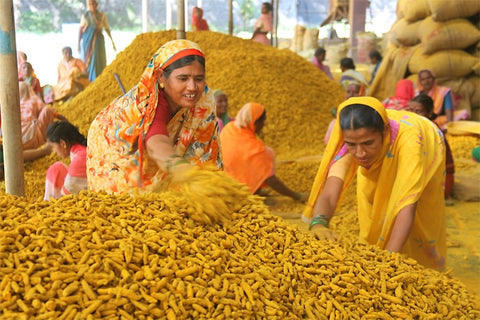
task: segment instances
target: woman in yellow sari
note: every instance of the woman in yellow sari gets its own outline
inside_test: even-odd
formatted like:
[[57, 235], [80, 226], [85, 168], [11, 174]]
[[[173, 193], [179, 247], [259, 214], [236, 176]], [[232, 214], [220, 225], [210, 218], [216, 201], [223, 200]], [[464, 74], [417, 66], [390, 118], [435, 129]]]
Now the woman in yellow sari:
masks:
[[377, 245], [383, 249], [408, 255], [427, 267], [442, 269], [445, 265], [446, 250], [443, 190], [445, 167], [445, 148], [443, 135], [438, 127], [427, 119], [406, 111], [386, 110], [380, 101], [372, 97], [355, 97], [347, 100], [338, 107], [336, 123], [319, 168], [303, 217], [310, 225], [311, 232], [320, 235], [325, 235], [325, 229], [334, 213], [343, 193], [356, 174], [357, 178], [357, 197], [360, 228], [360, 241]]
[[205, 85], [205, 61], [204, 54], [196, 43], [186, 40], [172, 40], [159, 48], [147, 66], [139, 83], [122, 96], [118, 97], [106, 108], [97, 115], [88, 132], [87, 163], [87, 176], [90, 190], [104, 190], [111, 193], [121, 193], [135, 188], [146, 191], [152, 190], [157, 183], [165, 179], [175, 168], [195, 165], [201, 167], [211, 165], [222, 168], [221, 156], [218, 141], [214, 99], [211, 90]]

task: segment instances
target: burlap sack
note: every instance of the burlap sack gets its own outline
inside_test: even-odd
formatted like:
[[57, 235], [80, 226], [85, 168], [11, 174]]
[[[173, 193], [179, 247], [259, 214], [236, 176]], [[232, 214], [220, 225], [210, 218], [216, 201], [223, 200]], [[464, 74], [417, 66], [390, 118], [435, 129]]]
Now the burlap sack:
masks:
[[303, 38], [306, 30], [306, 26], [296, 25], [294, 28], [294, 34], [292, 38], [290, 50], [291, 50], [295, 52], [299, 52], [303, 50]]
[[347, 42], [340, 42], [336, 43], [327, 43], [323, 46], [326, 51], [326, 57], [325, 64], [329, 65], [331, 68], [335, 68], [339, 67], [340, 63], [340, 60], [345, 57], [347, 57], [349, 46]]
[[454, 19], [443, 22], [437, 22], [432, 19], [432, 17], [428, 17], [422, 21], [420, 29], [419, 29], [422, 46], [422, 52], [425, 54], [430, 54], [440, 50], [449, 49], [464, 49], [476, 43], [480, 40], [480, 31], [471, 22], [466, 19]]
[[451, 19], [471, 17], [479, 13], [480, 11], [480, 1], [476, 0], [427, 0], [428, 5], [431, 13], [432, 18], [436, 21], [446, 21]]
[[302, 50], [306, 50], [319, 48], [318, 47], [318, 43], [319, 29], [315, 28], [311, 28], [313, 29], [306, 29], [303, 36], [303, 46]]
[[470, 98], [472, 120], [479, 121], [480, 121], [480, 76], [476, 75], [467, 78], [467, 80], [475, 90], [473, 92], [471, 97]]
[[402, 17], [409, 22], [414, 22], [425, 18], [430, 15], [430, 10], [428, 5], [427, 0], [403, 0], [402, 3], [404, 16]]
[[369, 89], [369, 95], [377, 98], [382, 101], [387, 98], [395, 95], [395, 88], [398, 81], [404, 78], [407, 72], [407, 67], [412, 55], [419, 46], [413, 46], [411, 47], [402, 47], [394, 48], [386, 52], [375, 77]]
[[476, 73], [480, 72], [480, 59], [477, 58], [461, 50], [444, 50], [438, 51], [430, 55], [423, 54], [421, 46], [418, 47], [413, 54], [408, 64], [408, 68], [411, 73], [417, 73], [423, 69], [429, 69], [433, 70], [438, 78], [455, 78], [466, 77], [474, 72]]
[[357, 61], [360, 63], [367, 63], [371, 60], [369, 60], [369, 55], [370, 51], [375, 50], [377, 47], [376, 36], [373, 32], [357, 32], [356, 36], [357, 38]]
[[391, 41], [398, 46], [412, 46], [420, 43], [419, 30], [422, 20], [416, 22], [410, 23], [406, 19], [401, 19], [396, 21], [392, 27], [389, 32]]

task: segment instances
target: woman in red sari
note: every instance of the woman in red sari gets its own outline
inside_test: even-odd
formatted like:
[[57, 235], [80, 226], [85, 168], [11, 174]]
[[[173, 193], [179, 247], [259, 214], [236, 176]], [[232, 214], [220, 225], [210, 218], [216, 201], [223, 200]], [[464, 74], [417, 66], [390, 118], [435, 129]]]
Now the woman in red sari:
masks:
[[261, 15], [255, 23], [254, 27], [254, 31], [252, 36], [252, 40], [260, 43], [268, 45], [270, 44], [270, 40], [267, 36], [269, 32], [272, 33], [273, 31], [273, 14], [272, 16], [273, 9], [272, 5], [268, 2], [263, 2], [261, 9]]
[[194, 7], [192, 11], [192, 31], [209, 31], [209, 27], [207, 22], [203, 17], [203, 9], [199, 7]]

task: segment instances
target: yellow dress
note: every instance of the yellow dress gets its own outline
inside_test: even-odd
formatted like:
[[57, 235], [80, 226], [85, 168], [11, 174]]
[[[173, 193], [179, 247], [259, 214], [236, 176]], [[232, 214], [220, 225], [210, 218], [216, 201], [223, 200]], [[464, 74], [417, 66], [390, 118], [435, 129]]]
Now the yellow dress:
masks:
[[398, 212], [409, 204], [417, 203], [415, 218], [410, 234], [401, 252], [415, 259], [423, 265], [440, 270], [445, 266], [446, 248], [445, 210], [444, 203], [445, 149], [443, 134], [434, 123], [425, 118], [406, 111], [386, 110], [378, 99], [370, 97], [349, 98], [339, 106], [336, 122], [317, 174], [307, 205], [304, 211], [304, 220], [312, 220], [313, 208], [324, 186], [329, 171], [332, 165], [346, 154], [342, 132], [338, 120], [341, 110], [352, 104], [362, 104], [374, 108], [390, 126], [390, 132], [384, 137], [382, 155], [370, 168], [359, 167], [355, 160], [346, 170], [342, 195], [356, 173], [357, 175], [357, 196], [360, 231], [360, 240], [384, 248], [391, 234]]

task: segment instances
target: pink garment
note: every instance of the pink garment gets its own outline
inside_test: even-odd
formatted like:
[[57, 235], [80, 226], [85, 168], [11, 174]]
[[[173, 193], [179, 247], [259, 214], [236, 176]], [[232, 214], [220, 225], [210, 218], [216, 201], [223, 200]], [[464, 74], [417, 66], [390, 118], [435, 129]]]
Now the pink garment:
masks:
[[35, 149], [46, 143], [46, 130], [49, 124], [53, 122], [55, 117], [55, 111], [53, 108], [46, 106], [43, 102], [33, 91], [29, 85], [26, 85], [28, 91], [25, 96], [21, 99], [20, 104], [21, 119], [22, 137], [23, 149]]
[[257, 21], [255, 22], [254, 29], [254, 35], [252, 38], [252, 40], [263, 44], [270, 45], [270, 40], [267, 36], [268, 32], [272, 33], [273, 31], [273, 17], [271, 13], [266, 13], [268, 14], [261, 14]]
[[407, 79], [403, 79], [398, 81], [396, 85], [395, 95], [394, 97], [390, 97], [386, 99], [382, 102], [386, 109], [405, 110], [408, 108], [408, 103], [415, 95], [415, 91], [414, 84], [411, 80]]
[[86, 160], [86, 146], [79, 144], [74, 144], [70, 150], [70, 165], [68, 166], [62, 162], [55, 162], [47, 171], [45, 189], [44, 200], [49, 200], [50, 198], [57, 199], [65, 195], [77, 193], [87, 189]]
[[318, 61], [316, 57], [313, 57], [311, 61], [314, 65], [326, 74], [329, 78], [333, 80], [333, 76], [329, 67]]
[[[220, 133], [225, 125], [223, 120], [219, 117], [217, 117], [218, 128], [218, 132]], [[229, 116], [228, 118], [230, 123], [231, 122], [235, 120], [235, 119], [236, 118]]]

